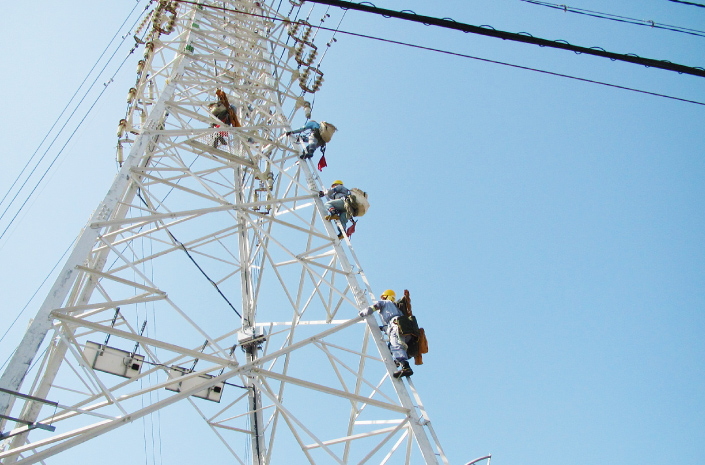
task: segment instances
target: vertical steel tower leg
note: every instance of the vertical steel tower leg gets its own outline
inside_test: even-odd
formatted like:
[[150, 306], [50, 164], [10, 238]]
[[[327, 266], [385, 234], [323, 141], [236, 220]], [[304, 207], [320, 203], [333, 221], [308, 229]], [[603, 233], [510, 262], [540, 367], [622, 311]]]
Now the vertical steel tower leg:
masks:
[[[325, 186], [309, 161], [298, 159], [303, 145], [286, 135], [299, 111], [311, 108], [306, 98], [320, 87], [322, 73], [315, 62], [316, 34], [308, 23], [288, 19], [300, 2], [292, 1], [286, 16], [275, 9], [281, 3], [233, 0], [195, 4], [163, 0], [155, 3], [143, 36], [144, 47], [127, 112], [119, 124], [119, 145], [130, 150], [111, 187], [83, 230], [74, 249], [0, 380], [0, 415], [6, 439], [0, 447], [1, 463], [37, 463], [56, 454], [81, 454], [79, 444], [125, 429], [142, 427], [139, 421], [160, 412], [177, 412], [161, 425], [163, 441], [180, 445], [185, 431], [196, 435], [190, 415], [195, 412], [218, 444], [218, 451], [205, 447], [201, 454], [231, 454], [234, 463], [260, 465], [275, 463], [448, 463], [418, 396], [410, 383], [390, 376], [395, 368], [383, 335], [373, 317], [361, 318], [357, 312], [371, 303], [373, 292], [348, 240], [339, 240], [317, 193]], [[216, 92], [226, 95], [241, 125], [236, 128], [217, 118], [211, 110], [218, 99]], [[14, 392], [56, 401], [55, 410]], [[55, 432], [29, 428], [36, 423], [53, 425]]]

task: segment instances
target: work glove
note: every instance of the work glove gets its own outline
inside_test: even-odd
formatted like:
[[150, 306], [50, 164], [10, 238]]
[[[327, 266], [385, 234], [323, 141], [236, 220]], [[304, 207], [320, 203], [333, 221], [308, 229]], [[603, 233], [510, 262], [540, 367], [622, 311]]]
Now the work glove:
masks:
[[319, 191], [318, 194], [319, 197], [323, 197], [325, 194], [323, 191]]
[[292, 131], [287, 131], [285, 134], [288, 136], [292, 135]]
[[374, 309], [372, 306], [370, 306], [366, 308], [359, 311], [359, 315], [362, 317], [365, 317], [373, 313]]

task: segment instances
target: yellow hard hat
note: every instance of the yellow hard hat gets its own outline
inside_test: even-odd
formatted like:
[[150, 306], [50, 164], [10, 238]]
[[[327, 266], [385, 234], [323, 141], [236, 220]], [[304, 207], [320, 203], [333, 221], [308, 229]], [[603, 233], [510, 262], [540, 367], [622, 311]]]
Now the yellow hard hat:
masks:
[[388, 301], [389, 300], [394, 301], [396, 297], [396, 295], [394, 291], [390, 289], [386, 290], [381, 294], [381, 297], [386, 297]]
[[343, 182], [341, 180], [337, 180], [332, 183], [332, 186], [339, 185], [343, 185]]

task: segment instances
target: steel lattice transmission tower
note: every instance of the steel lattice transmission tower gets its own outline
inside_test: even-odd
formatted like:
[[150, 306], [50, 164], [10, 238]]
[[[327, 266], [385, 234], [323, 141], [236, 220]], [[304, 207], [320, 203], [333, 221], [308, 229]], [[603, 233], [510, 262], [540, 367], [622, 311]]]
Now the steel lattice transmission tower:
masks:
[[[229, 463], [448, 463], [412, 383], [389, 376], [396, 369], [375, 318], [358, 318], [357, 310], [370, 304], [371, 291], [347, 239], [337, 240], [335, 225], [323, 220], [324, 208], [317, 192], [324, 187], [309, 162], [298, 159], [302, 146], [286, 134], [297, 111], [309, 111], [304, 97], [316, 91], [323, 76], [313, 64], [316, 48], [309, 24], [291, 21], [261, 1], [233, 0], [201, 3], [159, 1], [143, 24], [144, 49], [125, 119], [120, 122], [119, 145], [126, 155], [114, 182], [82, 232], [73, 251], [0, 380], [0, 409], [3, 437], [1, 463], [36, 463], [107, 433], [118, 435], [158, 411], [195, 412], [203, 430], [215, 435]], [[223, 125], [209, 110], [218, 90], [234, 105], [241, 127]], [[179, 426], [176, 414], [160, 433], [166, 436], [168, 427], [194, 429], [194, 424]]]

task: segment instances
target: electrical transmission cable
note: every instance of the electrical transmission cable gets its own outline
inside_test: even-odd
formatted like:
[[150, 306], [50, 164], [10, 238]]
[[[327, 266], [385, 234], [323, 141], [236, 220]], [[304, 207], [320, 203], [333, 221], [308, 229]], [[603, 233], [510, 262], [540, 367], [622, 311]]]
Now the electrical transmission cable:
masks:
[[[222, 291], [216, 282], [210, 278], [203, 268], [198, 264], [189, 251], [187, 247], [172, 234], [172, 232], [165, 228], [167, 233], [178, 247], [183, 250], [191, 261], [206, 279], [216, 290], [234, 312], [242, 319], [242, 316]], [[150, 206], [142, 195], [138, 192], [137, 196], [145, 206], [149, 208]]]
[[536, 0], [518, 0], [523, 2], [555, 9], [568, 13], [574, 13], [592, 17], [602, 19], [642, 26], [644, 26], [655, 29], [660, 29], [692, 35], [700, 37], [705, 37], [705, 31], [658, 23], [650, 20], [644, 20], [595, 11], [572, 7], [562, 4], [558, 4]]
[[441, 53], [463, 58], [467, 58], [490, 63], [546, 74], [589, 83], [650, 95], [694, 104], [705, 106], [705, 102], [695, 101], [637, 89], [578, 77], [514, 64], [493, 60], [482, 58], [460, 53], [447, 51], [439, 49], [391, 40], [355, 33], [343, 31], [339, 33], [369, 39], [376, 40], [388, 43], [407, 46], [414, 48]]
[[645, 58], [632, 54], [621, 54], [607, 51], [597, 47], [589, 47], [576, 46], [564, 41], [549, 40], [535, 37], [525, 33], [512, 33], [488, 27], [475, 26], [457, 22], [451, 19], [442, 19], [416, 14], [407, 10], [401, 12], [397, 11], [379, 8], [365, 4], [360, 4], [338, 0], [305, 0], [314, 3], [336, 6], [345, 9], [352, 9], [375, 14], [387, 17], [391, 17], [470, 33], [547, 47], [571, 51], [578, 53], [603, 57], [618, 61], [622, 61], [666, 70], [675, 71], [679, 73], [705, 77], [705, 69], [676, 64], [668, 61]]
[[65, 251], [46, 276], [42, 282], [37, 288], [28, 301], [13, 321], [7, 328], [7, 329], [0, 339], [1, 343], [7, 335], [23, 313], [28, 307], [37, 294], [42, 288], [51, 275], [53, 274], [55, 269], [62, 263], [64, 258], [69, 252], [73, 247], [75, 240], [74, 240]]
[[[64, 150], [73, 138], [83, 123], [90, 114], [109, 86], [106, 84], [87, 111], [76, 127], [65, 142], [44, 172], [15, 214], [0, 235], [0, 239], [2, 239], [24, 208], [27, 203], [32, 197], [32, 196]], [[111, 77], [108, 83], [112, 82], [117, 74], [122, 68], [132, 52], [132, 50], [120, 64], [115, 72]]]
[[[400, 45], [434, 52], [496, 64], [565, 78], [614, 88], [668, 99], [705, 106], [705, 102], [696, 101], [638, 89], [603, 82], [534, 68], [474, 56], [465, 54], [398, 41], [337, 29], [335, 30], [321, 26], [313, 26], [319, 29], [331, 31], [345, 35], [384, 42], [396, 45]], [[227, 8], [220, 7], [207, 6], [208, 8], [223, 9]], [[197, 3], [184, 0], [181, 3]], [[260, 15], [249, 13], [242, 13], [256, 16]], [[271, 20], [278, 20], [278, 18], [267, 18]]]
[[[139, 3], [137, 3], [130, 12], [118, 29], [98, 58], [95, 63], [88, 72], [83, 80], [65, 106], [31, 156], [0, 201], [0, 206], [4, 202], [10, 193], [29, 166], [41, 147], [59, 122], [64, 114], [76, 97], [81, 88], [82, 88], [101, 60], [124, 26], [136, 9]], [[37, 163], [41, 163], [42, 159]]]
[[680, 0], [669, 0], [669, 1], [677, 3], [686, 4], [686, 5], [695, 6], [703, 8], [705, 8], [705, 5], [697, 3]]
[[[95, 100], [86, 113], [71, 133], [66, 141], [34, 186], [5, 228], [0, 235], [0, 239], [2, 239], [22, 211], [25, 206], [55, 163], [75, 134], [107, 89], [109, 85], [114, 79], [131, 54], [134, 52], [135, 48], [132, 48], [128, 54], [104, 86], [100, 93]], [[6, 206], [4, 210], [0, 215], [0, 219], [3, 218], [25, 187], [34, 173], [37, 169], [66, 127], [74, 115], [109, 64], [110, 64], [129, 34], [126, 34], [116, 49], [101, 70], [67, 119], [46, 150], [15, 194], [10, 202]], [[131, 28], [132, 30], [139, 19], [139, 18]], [[130, 14], [130, 15], [134, 12], [134, 8]], [[15, 182], [16, 183], [19, 178], [18, 176]], [[83, 82], [79, 88], [83, 86]]]

